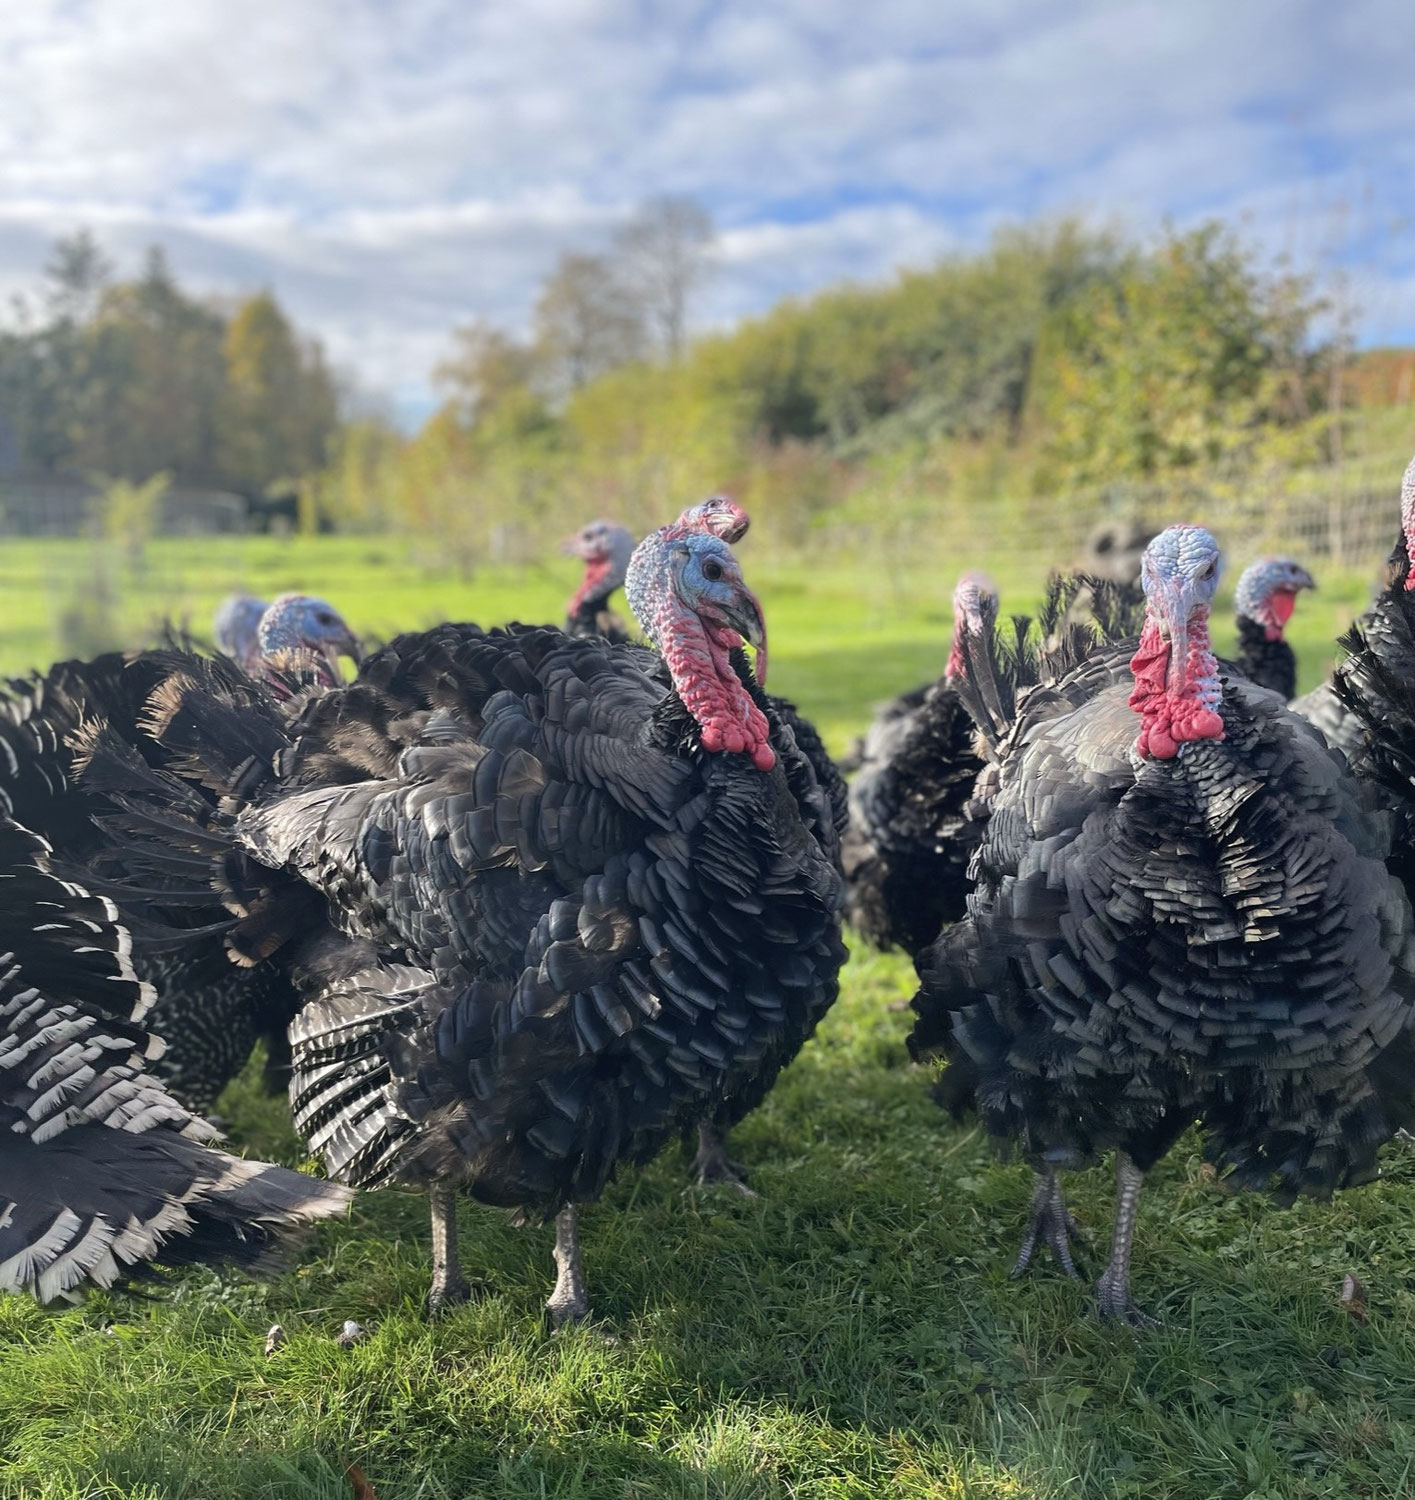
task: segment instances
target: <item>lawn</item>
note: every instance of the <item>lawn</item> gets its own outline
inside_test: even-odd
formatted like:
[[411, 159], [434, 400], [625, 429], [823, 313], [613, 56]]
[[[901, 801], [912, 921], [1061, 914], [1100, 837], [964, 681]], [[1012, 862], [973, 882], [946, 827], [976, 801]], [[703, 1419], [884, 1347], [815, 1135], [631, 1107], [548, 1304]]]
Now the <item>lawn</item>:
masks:
[[[1135, 1294], [1165, 1325], [1140, 1337], [1088, 1317], [1088, 1294], [1041, 1263], [1028, 1280], [1007, 1280], [1031, 1185], [1022, 1165], [992, 1161], [976, 1133], [946, 1123], [905, 1051], [909, 964], [859, 951], [845, 973], [842, 1001], [733, 1145], [760, 1196], [690, 1191], [680, 1150], [620, 1179], [582, 1221], [595, 1322], [551, 1337], [540, 1320], [551, 1277], [549, 1229], [512, 1229], [498, 1213], [463, 1205], [464, 1244], [483, 1295], [433, 1325], [424, 1316], [428, 1230], [421, 1200], [389, 1193], [361, 1197], [349, 1222], [321, 1228], [286, 1277], [258, 1284], [192, 1273], [149, 1302], [101, 1295], [63, 1312], [0, 1298], [0, 1495], [201, 1500], [354, 1496], [346, 1465], [357, 1465], [380, 1500], [491, 1495], [528, 1500], [753, 1500], [757, 1497], [1306, 1497], [1415, 1495], [1415, 1148], [1391, 1147], [1380, 1183], [1287, 1213], [1221, 1192], [1186, 1139], [1141, 1197]], [[455, 581], [420, 563], [404, 543], [155, 543], [123, 619], [134, 634], [168, 602], [200, 624], [226, 588], [314, 587], [342, 605], [356, 625], [381, 633], [444, 616], [553, 618], [574, 571], [570, 564]], [[838, 749], [866, 719], [870, 702], [937, 669], [947, 634], [947, 589], [964, 556], [877, 585], [846, 570], [758, 565], [748, 541], [743, 564], [767, 604], [775, 685], [820, 718]], [[0, 666], [11, 671], [46, 659], [65, 592], [87, 559], [80, 544], [5, 543], [0, 552]], [[259, 1096], [254, 1068], [221, 1105], [234, 1140], [254, 1152], [301, 1160], [280, 1103]], [[1359, 605], [1366, 584], [1350, 575], [1298, 606], [1305, 687], [1318, 679], [1337, 625]], [[1097, 1169], [1068, 1185], [1076, 1215], [1095, 1236], [1083, 1269], [1099, 1272], [1110, 1216], [1111, 1178]], [[1010, 602], [1027, 603], [1040, 583], [988, 558]], [[1339, 1301], [1348, 1271], [1366, 1284], [1368, 1317], [1358, 1321]], [[348, 1351], [333, 1341], [346, 1317], [372, 1335]], [[267, 1359], [264, 1332], [278, 1320], [289, 1342]]]

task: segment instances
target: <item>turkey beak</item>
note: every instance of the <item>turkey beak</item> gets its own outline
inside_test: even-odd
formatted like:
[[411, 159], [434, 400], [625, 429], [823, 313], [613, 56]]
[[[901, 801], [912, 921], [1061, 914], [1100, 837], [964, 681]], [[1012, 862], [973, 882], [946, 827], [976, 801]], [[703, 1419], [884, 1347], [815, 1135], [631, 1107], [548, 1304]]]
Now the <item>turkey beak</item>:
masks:
[[362, 660], [360, 640], [350, 631], [346, 630], [331, 638], [324, 646], [323, 652], [335, 681], [340, 683], [343, 679], [341, 660], [344, 656], [348, 656], [357, 664]]
[[730, 607], [723, 610], [725, 620], [755, 651], [754, 672], [759, 686], [765, 686], [768, 660], [767, 635], [762, 607], [754, 594], [744, 586]]

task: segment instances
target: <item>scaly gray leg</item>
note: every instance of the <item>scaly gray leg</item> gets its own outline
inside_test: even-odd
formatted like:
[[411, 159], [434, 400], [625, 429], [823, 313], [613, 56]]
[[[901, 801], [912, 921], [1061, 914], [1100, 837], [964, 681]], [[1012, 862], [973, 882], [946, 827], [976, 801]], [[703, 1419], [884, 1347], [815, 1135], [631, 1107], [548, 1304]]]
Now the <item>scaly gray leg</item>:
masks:
[[580, 1321], [587, 1317], [590, 1309], [586, 1285], [582, 1267], [578, 1234], [578, 1208], [572, 1203], [557, 1214], [554, 1254], [558, 1274], [556, 1285], [546, 1305], [547, 1314], [553, 1327], [558, 1329], [568, 1322]]
[[1139, 1193], [1145, 1176], [1126, 1153], [1118, 1152], [1116, 1161], [1117, 1195], [1110, 1261], [1097, 1284], [1098, 1310], [1102, 1319], [1122, 1319], [1137, 1328], [1161, 1326], [1159, 1320], [1145, 1313], [1135, 1305], [1130, 1296], [1130, 1267], [1133, 1237]]
[[472, 1289], [460, 1270], [456, 1213], [457, 1192], [451, 1186], [438, 1186], [429, 1192], [433, 1265], [433, 1276], [428, 1300], [430, 1315], [435, 1317], [445, 1308], [467, 1300]]
[[693, 1163], [697, 1186], [704, 1187], [716, 1182], [728, 1183], [748, 1198], [757, 1196], [747, 1184], [745, 1169], [728, 1158], [726, 1151], [725, 1131], [715, 1122], [704, 1120], [698, 1124], [698, 1150]]
[[1039, 1241], [1044, 1239], [1064, 1274], [1075, 1280], [1081, 1279], [1073, 1261], [1070, 1247], [1071, 1241], [1080, 1239], [1079, 1229], [1066, 1207], [1059, 1176], [1053, 1167], [1038, 1170], [1030, 1205], [1027, 1232], [1010, 1274], [1015, 1279], [1023, 1275], [1029, 1268]]

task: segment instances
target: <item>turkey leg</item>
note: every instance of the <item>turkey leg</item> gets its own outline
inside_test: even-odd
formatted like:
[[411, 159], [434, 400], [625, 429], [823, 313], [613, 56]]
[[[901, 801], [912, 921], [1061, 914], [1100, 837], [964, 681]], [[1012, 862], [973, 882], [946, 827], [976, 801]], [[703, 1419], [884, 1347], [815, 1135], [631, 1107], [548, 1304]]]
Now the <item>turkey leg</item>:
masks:
[[727, 1157], [725, 1131], [714, 1121], [703, 1120], [698, 1124], [698, 1150], [692, 1165], [696, 1175], [696, 1186], [703, 1187], [715, 1182], [727, 1183], [746, 1196], [755, 1197], [753, 1190], [747, 1185], [745, 1170]]
[[555, 1287], [546, 1304], [547, 1313], [553, 1327], [558, 1329], [568, 1322], [582, 1321], [590, 1311], [587, 1289], [582, 1266], [578, 1233], [578, 1207], [571, 1203], [563, 1208], [556, 1217], [554, 1256], [558, 1274]]
[[1121, 1319], [1138, 1328], [1159, 1326], [1159, 1320], [1145, 1313], [1133, 1303], [1130, 1293], [1130, 1267], [1134, 1229], [1139, 1193], [1145, 1175], [1124, 1151], [1117, 1153], [1116, 1169], [1117, 1187], [1116, 1207], [1110, 1260], [1097, 1285], [1098, 1311], [1101, 1319]]
[[1079, 1229], [1066, 1207], [1059, 1176], [1053, 1167], [1037, 1170], [1036, 1182], [1030, 1204], [1027, 1230], [1020, 1250], [1010, 1273], [1013, 1279], [1021, 1277], [1029, 1268], [1039, 1241], [1044, 1239], [1064, 1274], [1075, 1280], [1081, 1279], [1073, 1261], [1070, 1247], [1071, 1241], [1080, 1239]]
[[433, 1277], [428, 1301], [430, 1315], [435, 1317], [445, 1308], [467, 1300], [472, 1289], [460, 1270], [456, 1212], [457, 1191], [449, 1186], [438, 1186], [429, 1192], [433, 1265]]

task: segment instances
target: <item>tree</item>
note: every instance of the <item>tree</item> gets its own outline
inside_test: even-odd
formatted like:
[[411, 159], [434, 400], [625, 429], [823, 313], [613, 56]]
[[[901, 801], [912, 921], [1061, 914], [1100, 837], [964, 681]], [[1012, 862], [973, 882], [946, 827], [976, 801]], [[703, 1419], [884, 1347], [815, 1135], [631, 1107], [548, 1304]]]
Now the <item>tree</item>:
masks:
[[616, 269], [622, 285], [638, 299], [644, 321], [655, 331], [661, 350], [670, 361], [677, 361], [684, 348], [689, 300], [708, 275], [715, 232], [709, 213], [693, 199], [669, 196], [647, 201], [615, 236]]
[[434, 382], [447, 391], [463, 425], [473, 426], [488, 416], [511, 395], [529, 390], [537, 367], [534, 352], [505, 332], [480, 319], [453, 331], [454, 352], [434, 370]]
[[56, 240], [44, 269], [44, 276], [47, 284], [45, 300], [53, 321], [78, 325], [88, 323], [95, 314], [103, 290], [112, 281], [113, 267], [90, 230], [82, 229], [72, 235]]
[[201, 482], [217, 478], [221, 409], [227, 383], [222, 346], [226, 326], [219, 312], [183, 294], [162, 251], [154, 246], [148, 253], [141, 279], [113, 284], [103, 291], [94, 318], [83, 328], [87, 369], [77, 400], [78, 412], [67, 462], [71, 466], [137, 481], [161, 469], [178, 479]]
[[1305, 416], [1305, 403], [1294, 403], [1290, 387], [1312, 364], [1308, 345], [1316, 304], [1304, 282], [1263, 272], [1253, 254], [1215, 223], [1184, 234], [1172, 233], [1152, 254], [1136, 256], [1117, 279], [1096, 283], [1057, 312], [1038, 353], [1035, 411], [1046, 434], [1051, 476], [1074, 485], [1121, 481], [1155, 482], [1177, 473], [1237, 475], [1251, 459], [1255, 441], [1273, 426]]
[[566, 252], [543, 287], [535, 311], [535, 352], [543, 375], [555, 394], [573, 391], [599, 375], [641, 356], [646, 340], [642, 307], [606, 257]]
[[321, 466], [329, 456], [329, 444], [338, 422], [338, 398], [318, 344], [303, 344], [274, 295], [267, 291], [251, 296], [237, 308], [226, 330], [223, 347], [228, 388], [223, 437], [223, 468], [235, 479], [253, 488], [263, 488], [279, 480], [290, 481]]

